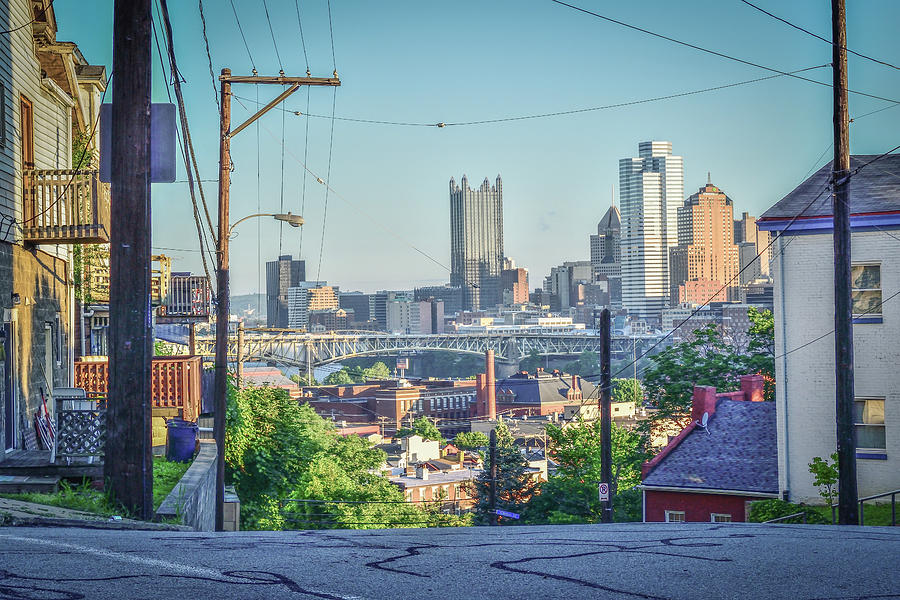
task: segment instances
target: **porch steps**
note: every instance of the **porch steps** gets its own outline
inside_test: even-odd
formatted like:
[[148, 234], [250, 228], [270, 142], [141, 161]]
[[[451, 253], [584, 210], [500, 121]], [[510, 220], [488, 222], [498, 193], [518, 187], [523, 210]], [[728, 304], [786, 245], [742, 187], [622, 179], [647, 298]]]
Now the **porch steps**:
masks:
[[34, 492], [41, 493], [55, 493], [58, 489], [60, 477], [56, 476], [34, 476], [12, 475], [0, 475], [0, 494], [14, 494]]

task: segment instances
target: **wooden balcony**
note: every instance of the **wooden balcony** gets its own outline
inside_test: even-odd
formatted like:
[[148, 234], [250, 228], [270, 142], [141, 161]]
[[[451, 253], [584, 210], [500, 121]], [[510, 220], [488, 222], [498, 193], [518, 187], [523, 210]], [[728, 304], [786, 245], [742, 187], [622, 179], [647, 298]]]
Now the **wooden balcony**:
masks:
[[24, 183], [23, 188], [24, 210], [23, 233], [25, 242], [41, 244], [92, 244], [109, 242], [110, 218], [110, 199], [109, 184], [100, 182], [98, 170], [27, 170], [23, 172]]

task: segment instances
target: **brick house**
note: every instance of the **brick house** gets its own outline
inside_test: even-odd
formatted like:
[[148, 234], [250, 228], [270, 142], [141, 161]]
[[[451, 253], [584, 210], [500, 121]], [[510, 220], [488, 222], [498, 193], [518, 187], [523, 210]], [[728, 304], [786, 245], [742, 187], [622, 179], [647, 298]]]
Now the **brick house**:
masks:
[[[694, 387], [691, 421], [658, 455], [642, 466], [643, 522], [742, 522], [747, 520], [750, 501], [778, 497], [778, 484], [776, 434], [776, 408], [774, 403], [763, 401], [763, 378], [758, 375], [741, 376], [741, 391], [717, 394], [715, 387], [699, 386]], [[706, 428], [701, 425], [704, 413], [708, 415]]]
[[[831, 194], [825, 190], [831, 176], [830, 162], [765, 212], [758, 222], [760, 229], [781, 233], [773, 248], [776, 375], [780, 493], [793, 502], [821, 502], [807, 466], [815, 456], [829, 457], [836, 449], [834, 340], [833, 259]], [[900, 287], [900, 155], [877, 156], [855, 155], [851, 157], [851, 172], [878, 157], [878, 161], [854, 173], [850, 185], [853, 305], [854, 320], [853, 329], [858, 488], [860, 498], [900, 488], [900, 299], [894, 298]]]

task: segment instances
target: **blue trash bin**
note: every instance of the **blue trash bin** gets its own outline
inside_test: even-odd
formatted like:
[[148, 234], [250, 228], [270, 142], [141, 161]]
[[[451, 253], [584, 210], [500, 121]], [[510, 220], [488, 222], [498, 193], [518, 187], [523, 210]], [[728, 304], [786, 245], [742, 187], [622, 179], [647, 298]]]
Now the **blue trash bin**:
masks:
[[167, 420], [167, 443], [166, 460], [173, 462], [190, 462], [193, 458], [198, 436], [198, 427], [196, 423], [186, 421], [180, 418]]

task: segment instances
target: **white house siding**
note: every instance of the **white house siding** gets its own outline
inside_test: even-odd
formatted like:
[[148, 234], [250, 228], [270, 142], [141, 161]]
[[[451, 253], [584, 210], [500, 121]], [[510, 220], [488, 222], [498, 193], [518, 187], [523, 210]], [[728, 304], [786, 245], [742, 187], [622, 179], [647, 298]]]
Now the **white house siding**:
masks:
[[[883, 305], [883, 323], [854, 324], [855, 397], [885, 397], [886, 460], [858, 458], [858, 484], [861, 497], [900, 488], [900, 297], [886, 300], [900, 289], [900, 242], [883, 231], [853, 232], [852, 239], [852, 262], [880, 262]], [[834, 381], [834, 335], [827, 335], [821, 339], [776, 360], [779, 472], [780, 490], [796, 502], [821, 502], [807, 466], [814, 456], [829, 457], [836, 449]], [[775, 279], [776, 357], [799, 347], [834, 330], [832, 239], [830, 232], [826, 234], [786, 236], [776, 241], [777, 250], [773, 265]]]

